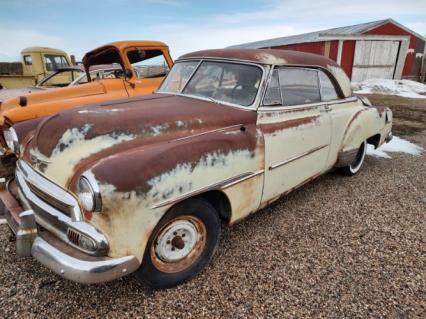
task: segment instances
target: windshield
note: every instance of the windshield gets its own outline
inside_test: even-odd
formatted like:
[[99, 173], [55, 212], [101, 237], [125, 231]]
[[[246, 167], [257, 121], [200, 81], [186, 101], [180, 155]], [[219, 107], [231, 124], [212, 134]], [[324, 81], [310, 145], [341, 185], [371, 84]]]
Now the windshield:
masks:
[[84, 70], [74, 69], [69, 69], [67, 70], [60, 70], [45, 78], [36, 85], [39, 87], [63, 87], [67, 86], [82, 74], [84, 74]]
[[230, 103], [244, 106], [248, 106], [254, 103], [262, 77], [262, 69], [256, 66], [229, 62], [205, 61], [200, 63], [197, 61], [177, 62], [158, 91], [159, 93], [177, 93], [187, 95], [197, 96], [210, 99], [217, 101]]

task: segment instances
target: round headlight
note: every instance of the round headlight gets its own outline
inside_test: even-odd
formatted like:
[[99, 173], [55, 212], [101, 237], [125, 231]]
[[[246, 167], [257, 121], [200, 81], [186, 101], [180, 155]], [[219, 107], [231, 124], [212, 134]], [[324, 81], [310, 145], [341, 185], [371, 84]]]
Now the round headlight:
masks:
[[15, 130], [11, 127], [9, 128], [4, 130], [4, 133], [3, 131], [5, 141], [9, 149], [11, 149], [13, 152], [18, 153], [19, 151], [19, 144], [18, 137]]
[[78, 193], [78, 197], [81, 205], [86, 211], [93, 212], [100, 212], [101, 207], [101, 203], [100, 194], [95, 179], [87, 176], [81, 176], [79, 180], [77, 189]]

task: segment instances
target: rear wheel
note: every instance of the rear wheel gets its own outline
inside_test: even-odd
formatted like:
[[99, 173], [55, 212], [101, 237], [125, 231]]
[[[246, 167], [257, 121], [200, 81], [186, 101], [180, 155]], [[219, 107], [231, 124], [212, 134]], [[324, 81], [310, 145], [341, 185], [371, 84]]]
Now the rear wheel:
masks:
[[165, 288], [172, 287], [188, 280], [195, 276], [205, 268], [212, 258], [217, 248], [220, 236], [220, 220], [217, 212], [207, 201], [200, 199], [191, 199], [172, 208], [158, 224], [152, 234], [146, 248], [143, 263], [136, 273], [136, 277], [145, 284], [153, 288]]
[[348, 176], [352, 176], [358, 173], [361, 168], [365, 158], [367, 147], [367, 143], [365, 140], [360, 146], [358, 150], [357, 154], [354, 160], [351, 164], [347, 166], [342, 168], [342, 171], [344, 175]]

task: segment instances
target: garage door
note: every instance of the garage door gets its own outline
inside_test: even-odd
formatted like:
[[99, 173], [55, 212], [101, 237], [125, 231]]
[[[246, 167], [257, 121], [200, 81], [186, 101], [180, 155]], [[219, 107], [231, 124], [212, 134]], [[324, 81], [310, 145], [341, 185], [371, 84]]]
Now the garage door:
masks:
[[392, 79], [394, 74], [395, 66], [397, 61], [398, 51], [400, 41], [356, 41], [355, 52], [352, 74], [352, 82], [359, 82], [367, 79], [376, 78]]

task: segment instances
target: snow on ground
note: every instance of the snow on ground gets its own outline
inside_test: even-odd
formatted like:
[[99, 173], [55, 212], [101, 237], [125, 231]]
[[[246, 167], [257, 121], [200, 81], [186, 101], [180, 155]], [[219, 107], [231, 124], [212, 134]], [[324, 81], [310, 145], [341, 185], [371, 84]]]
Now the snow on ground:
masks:
[[390, 158], [392, 157], [386, 153], [391, 152], [399, 152], [419, 156], [424, 150], [423, 148], [415, 144], [401, 138], [394, 136], [392, 140], [388, 143], [384, 144], [376, 150], [373, 145], [368, 144], [367, 149], [367, 155], [375, 156], [376, 157]]
[[418, 82], [407, 80], [374, 79], [370, 79], [362, 82], [355, 83], [357, 82], [352, 83], [352, 87], [355, 93], [360, 94], [377, 94], [392, 95], [396, 95], [409, 98], [415, 98], [426, 99], [426, 85]]
[[6, 219], [1, 219], [0, 217], [0, 226], [2, 224], [6, 224], [7, 223]]

